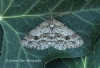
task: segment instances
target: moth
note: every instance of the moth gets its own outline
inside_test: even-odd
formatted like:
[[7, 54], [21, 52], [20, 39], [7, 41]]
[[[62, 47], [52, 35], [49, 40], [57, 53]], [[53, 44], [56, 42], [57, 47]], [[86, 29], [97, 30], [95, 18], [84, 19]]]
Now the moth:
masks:
[[38, 50], [42, 50], [46, 49], [50, 47], [54, 47], [56, 49], [60, 50], [64, 50], [68, 49], [75, 48], [82, 46], [84, 42], [83, 41], [83, 40], [78, 34], [68, 27], [62, 23], [58, 21], [53, 18], [49, 18], [51, 19], [45, 21], [38, 26], [34, 29], [32, 30], [25, 36], [23, 38], [21, 41], [21, 45], [26, 47], [29, 48], [36, 48]]

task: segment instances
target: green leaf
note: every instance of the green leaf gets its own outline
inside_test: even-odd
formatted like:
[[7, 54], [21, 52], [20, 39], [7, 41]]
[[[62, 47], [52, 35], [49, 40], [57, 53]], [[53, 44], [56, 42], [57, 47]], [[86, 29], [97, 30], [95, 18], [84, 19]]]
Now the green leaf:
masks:
[[95, 54], [87, 56], [81, 57], [81, 58], [67, 59], [62, 59], [63, 65], [64, 63], [67, 67], [68, 65], [68, 68], [100, 68], [100, 32], [99, 35], [99, 41], [96, 46], [95, 50]]
[[[1, 25], [3, 29], [4, 35], [3, 39], [2, 54], [0, 58], [0, 67], [3, 68], [41, 68], [45, 67], [46, 63], [54, 59], [61, 58], [72, 58], [84, 56], [89, 55], [94, 53], [95, 46], [97, 41], [97, 37], [100, 30], [100, 21], [99, 23], [100, 14], [99, 9], [100, 5], [100, 1], [98, 0], [91, 0], [87, 1], [79, 0], [41, 0], [0, 0], [0, 25]], [[29, 31], [33, 29], [37, 26], [44, 21], [49, 19], [52, 12], [52, 16], [57, 20], [63, 23], [76, 32], [82, 37], [84, 41], [84, 45], [81, 47], [73, 49], [67, 49], [63, 51], [60, 51], [55, 49], [51, 47], [47, 49], [40, 51], [42, 50], [33, 49], [29, 49], [22, 46], [21, 46], [20, 42], [24, 35], [26, 35]], [[27, 59], [31, 61], [29, 63], [27, 60]], [[37, 63], [36, 61], [37, 59]]]

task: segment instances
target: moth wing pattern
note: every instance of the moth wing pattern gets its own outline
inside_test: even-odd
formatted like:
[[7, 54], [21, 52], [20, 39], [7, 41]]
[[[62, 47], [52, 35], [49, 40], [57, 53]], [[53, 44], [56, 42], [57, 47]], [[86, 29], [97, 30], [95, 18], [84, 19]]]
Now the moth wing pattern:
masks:
[[52, 18], [49, 20], [45, 21], [38, 26], [34, 29], [29, 32], [26, 36], [24, 36], [23, 40], [21, 42], [22, 46], [24, 46], [28, 48], [35, 48], [39, 50], [43, 50], [46, 49], [51, 46], [55, 48], [55, 49], [62, 50], [74, 48], [76, 48], [83, 45], [83, 43], [84, 43], [82, 38], [75, 32], [71, 29], [67, 27], [67, 26], [62, 23], [58, 21], [53, 18]]
[[62, 23], [56, 20], [54, 20], [55, 22], [55, 26], [54, 30], [55, 28], [55, 33], [59, 33], [58, 34], [60, 33], [60, 37], [56, 39], [58, 40], [58, 44], [52, 47], [56, 48], [54, 49], [65, 50], [67, 47], [67, 49], [76, 48], [82, 46], [84, 42], [83, 41], [83, 40], [78, 34], [68, 27]]
[[43, 50], [48, 48], [50, 46], [46, 44], [48, 43], [44, 40], [47, 40], [47, 38], [44, 38], [40, 36], [43, 35], [45, 33], [49, 33], [50, 29], [49, 27], [48, 29], [48, 20], [46, 23], [46, 21], [42, 23], [34, 29], [32, 30], [25, 36], [24, 37], [21, 42], [21, 45], [26, 47], [29, 48], [37, 48], [39, 50]]

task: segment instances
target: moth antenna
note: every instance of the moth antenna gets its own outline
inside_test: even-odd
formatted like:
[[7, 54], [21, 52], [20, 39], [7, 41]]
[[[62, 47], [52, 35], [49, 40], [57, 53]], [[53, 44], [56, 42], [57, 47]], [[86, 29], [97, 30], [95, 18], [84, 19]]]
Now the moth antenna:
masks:
[[52, 9], [50, 12], [50, 20], [53, 21], [52, 13]]
[[49, 17], [54, 18], [52, 16], [52, 12], [51, 10], [51, 14], [50, 12], [51, 16]]

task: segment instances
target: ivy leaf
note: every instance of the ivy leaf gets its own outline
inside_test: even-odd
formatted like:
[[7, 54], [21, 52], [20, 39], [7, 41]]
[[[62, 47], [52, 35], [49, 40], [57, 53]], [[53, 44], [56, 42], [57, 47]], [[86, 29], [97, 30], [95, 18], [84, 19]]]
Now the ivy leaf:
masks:
[[[2, 54], [0, 58], [0, 67], [3, 68], [42, 68], [51, 60], [58, 58], [72, 58], [84, 56], [89, 55], [94, 53], [94, 52], [96, 41], [97, 36], [99, 32], [99, 26], [98, 28], [94, 25], [98, 25], [98, 27], [100, 23], [99, 22], [100, 15], [99, 11], [100, 1], [96, 0], [95, 1], [91, 0], [87, 1], [73, 0], [23, 0], [0, 0], [0, 25], [2, 26], [4, 34], [3, 38], [3, 42], [0, 42], [1, 43], [3, 43], [1, 52]], [[76, 32], [82, 37], [84, 41], [84, 45], [81, 47], [73, 49], [68, 49], [60, 51], [55, 49], [51, 47], [47, 49], [40, 51], [42, 50], [33, 49], [29, 49], [22, 46], [21, 46], [20, 42], [24, 35], [26, 35], [29, 31], [33, 29], [41, 23], [46, 20], [49, 19], [51, 12], [52, 14], [52, 16], [57, 20], [63, 23]]]
[[[80, 58], [68, 59], [61, 59], [63, 64], [64, 64], [69, 68], [74, 68], [72, 67], [77, 68], [81, 68], [79, 67], [84, 68], [99, 68], [100, 66], [100, 38], [99, 36], [99, 41], [96, 46], [95, 50], [95, 54], [87, 56], [81, 57], [82, 58], [78, 57]], [[100, 37], [100, 34], [99, 35]]]

